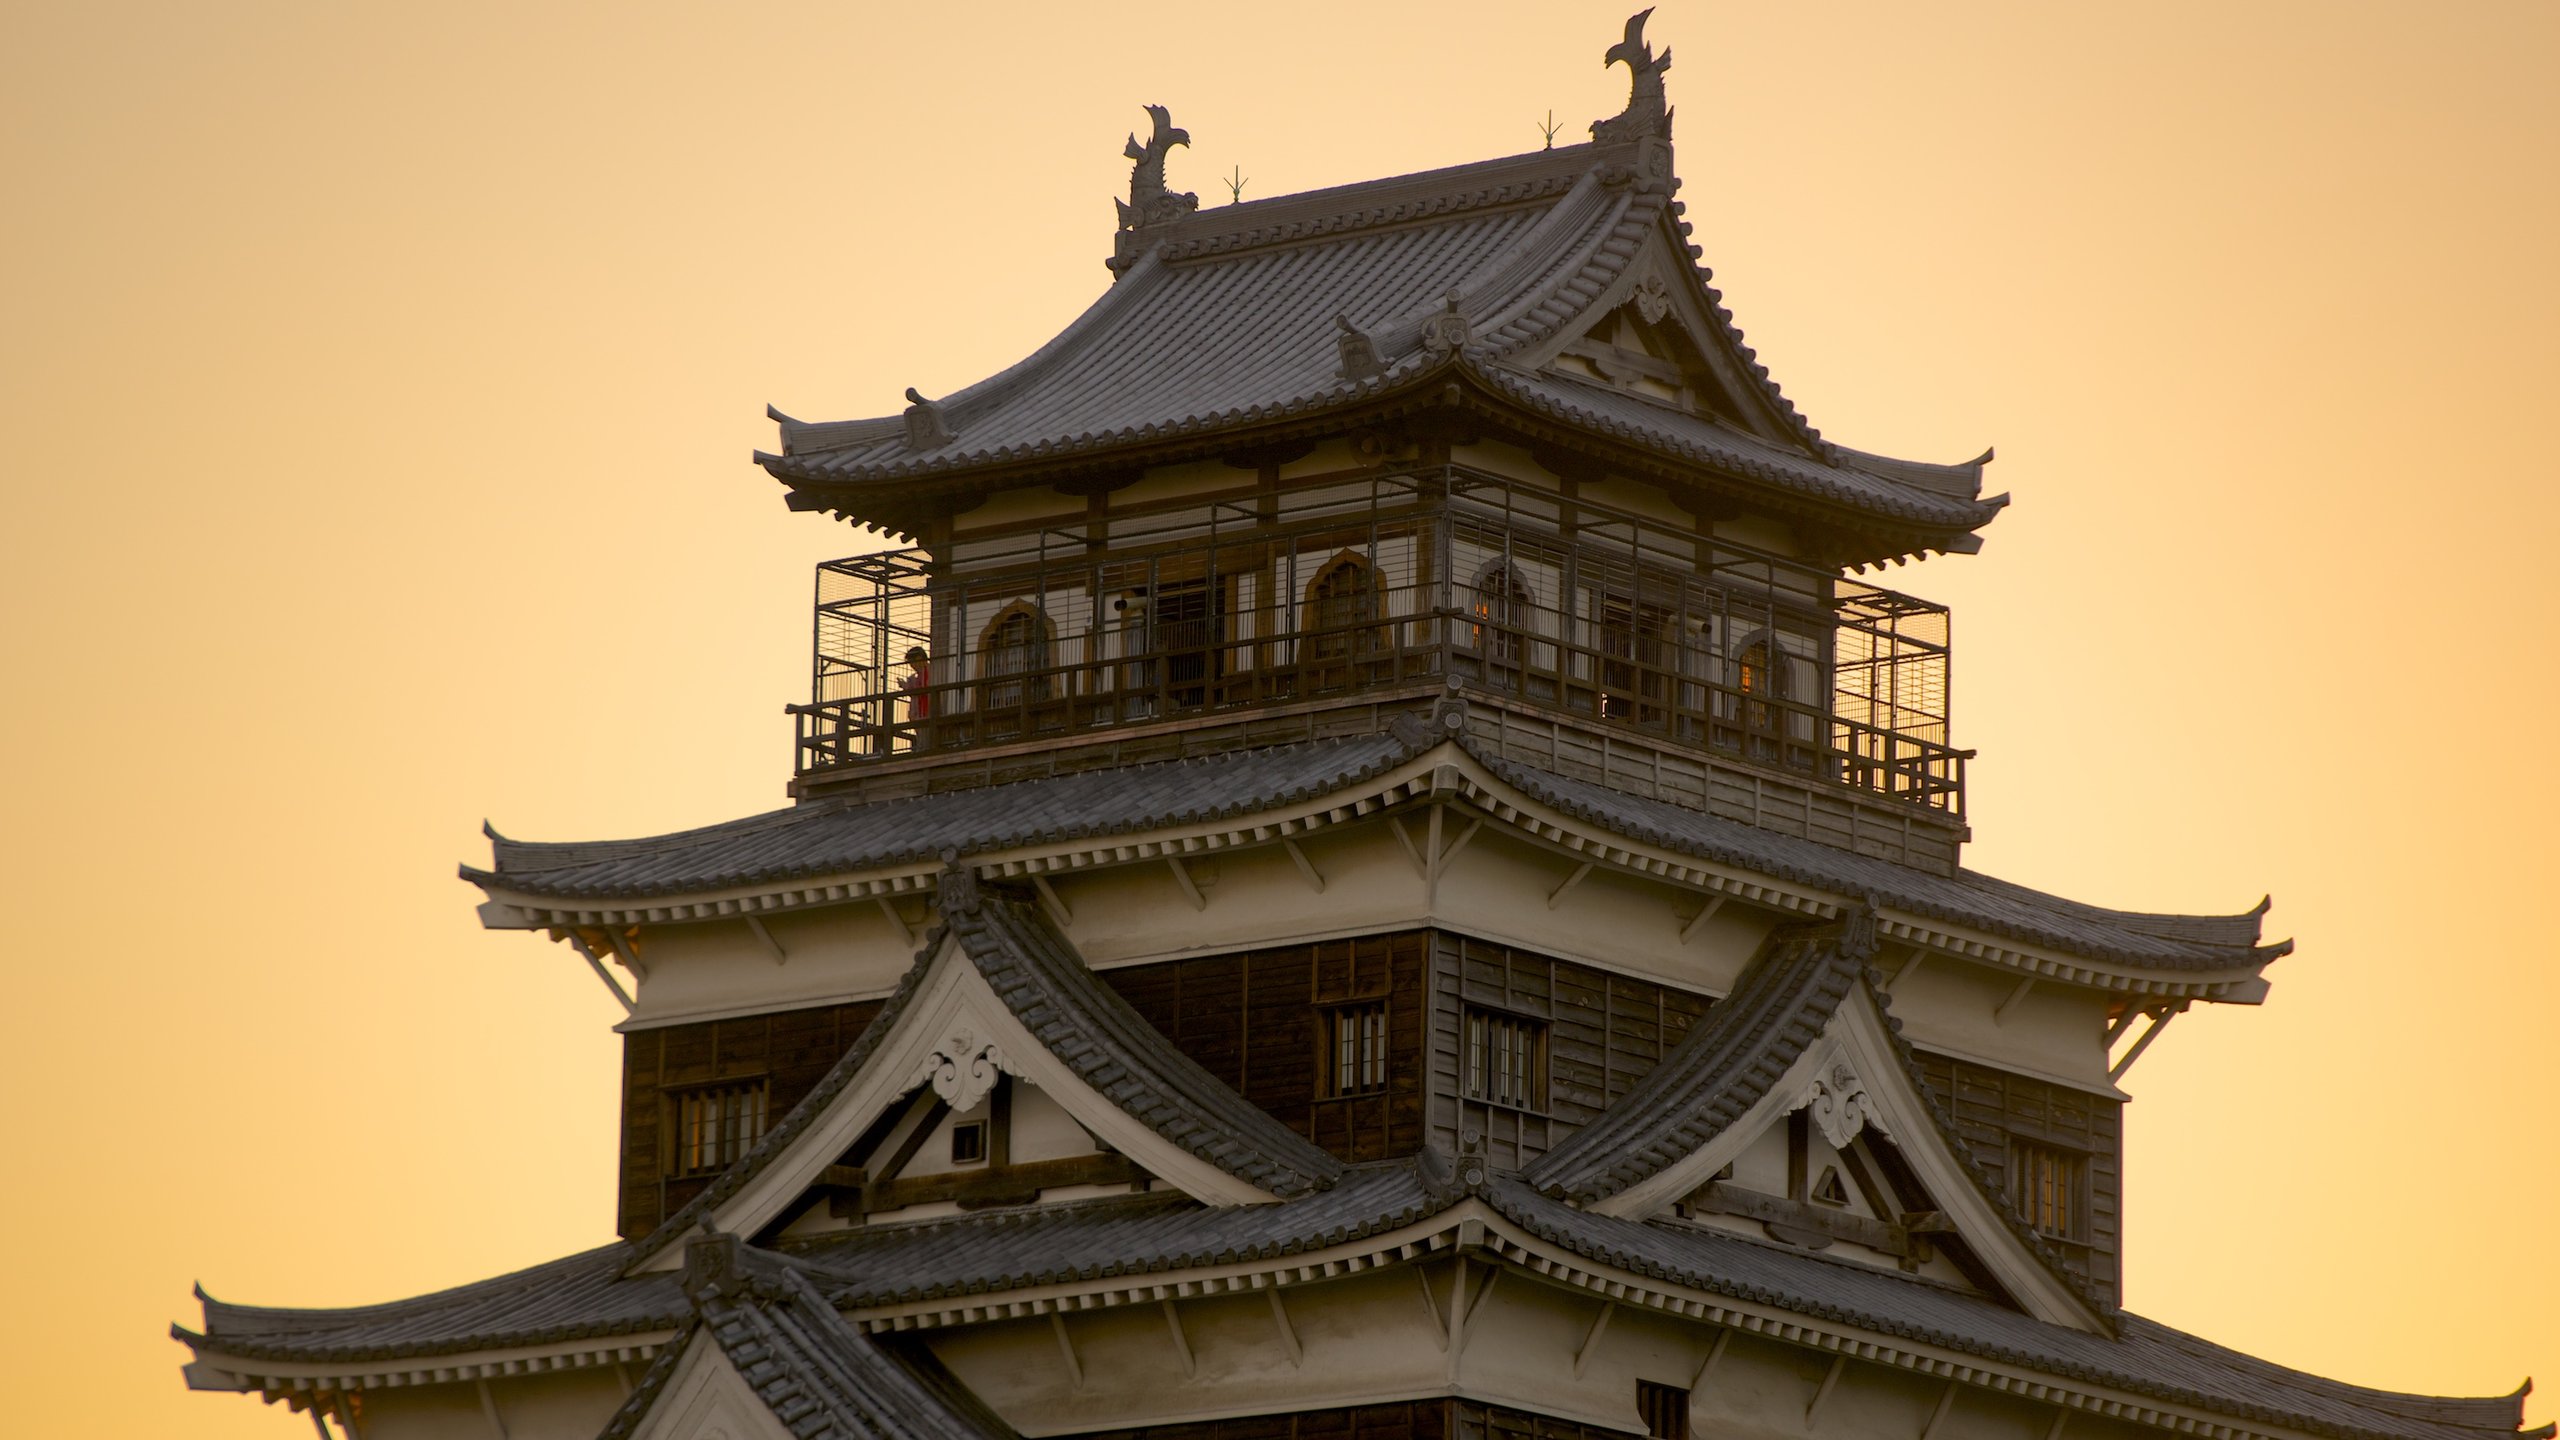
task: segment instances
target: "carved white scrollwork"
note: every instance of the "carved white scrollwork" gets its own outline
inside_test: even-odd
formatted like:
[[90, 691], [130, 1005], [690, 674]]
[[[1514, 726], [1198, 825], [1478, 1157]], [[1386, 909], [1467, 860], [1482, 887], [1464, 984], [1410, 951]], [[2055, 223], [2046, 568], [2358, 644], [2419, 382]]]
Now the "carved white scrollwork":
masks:
[[937, 1097], [954, 1111], [965, 1112], [978, 1106], [1008, 1066], [994, 1043], [978, 1041], [967, 1029], [953, 1031], [927, 1059], [920, 1079], [930, 1083]]
[[1646, 324], [1659, 324], [1670, 311], [1671, 302], [1668, 285], [1661, 275], [1657, 272], [1646, 274], [1635, 286], [1632, 297], [1639, 314]]
[[1877, 1117], [1862, 1082], [1846, 1064], [1834, 1063], [1823, 1076], [1815, 1078], [1799, 1108], [1807, 1108], [1826, 1141], [1836, 1148], [1846, 1147], [1864, 1128], [1873, 1125], [1881, 1135], [1888, 1133]]

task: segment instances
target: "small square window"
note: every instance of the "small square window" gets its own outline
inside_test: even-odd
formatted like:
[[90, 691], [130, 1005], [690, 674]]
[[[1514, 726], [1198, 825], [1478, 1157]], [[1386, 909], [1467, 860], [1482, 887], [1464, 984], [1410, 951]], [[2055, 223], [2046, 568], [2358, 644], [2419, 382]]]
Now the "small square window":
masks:
[[1638, 1381], [1637, 1386], [1637, 1406], [1648, 1436], [1658, 1440], [1687, 1440], [1690, 1391], [1682, 1388], [1656, 1382]]
[[1522, 1109], [1541, 1110], [1546, 1102], [1547, 1026], [1542, 1022], [1502, 1012], [1470, 1006], [1465, 1010], [1465, 1091], [1468, 1098]]
[[987, 1160], [987, 1121], [973, 1121], [953, 1126], [950, 1140], [950, 1158], [953, 1164], [975, 1164]]
[[2011, 1154], [2011, 1193], [2022, 1213], [2036, 1231], [2058, 1238], [2077, 1241], [2086, 1238], [2086, 1156], [2050, 1145], [2021, 1140], [2013, 1142]]
[[684, 1176], [720, 1171], [744, 1156], [764, 1134], [768, 1118], [769, 1092], [767, 1081], [761, 1079], [679, 1091], [670, 1096], [675, 1116], [673, 1171]]
[[1325, 1048], [1320, 1073], [1328, 1096], [1346, 1096], [1382, 1092], [1387, 1086], [1386, 1032], [1386, 1006], [1384, 1000], [1336, 1007], [1326, 1010], [1323, 1027]]

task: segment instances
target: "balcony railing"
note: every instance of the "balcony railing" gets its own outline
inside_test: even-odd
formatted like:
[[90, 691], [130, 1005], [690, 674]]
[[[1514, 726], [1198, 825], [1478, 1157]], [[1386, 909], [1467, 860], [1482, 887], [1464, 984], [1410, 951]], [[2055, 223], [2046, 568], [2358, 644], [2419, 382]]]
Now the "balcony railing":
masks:
[[1940, 606], [1581, 502], [1562, 526], [1552, 498], [1462, 471], [1436, 469], [1286, 512], [1230, 506], [1168, 518], [1157, 535], [1118, 535], [1108, 551], [1091, 550], [1080, 533], [1047, 532], [961, 551], [944, 564], [919, 549], [858, 556], [820, 566], [813, 701], [794, 707], [798, 773], [1024, 742], [1066, 742], [1114, 729], [1405, 690], [1456, 676], [1469, 689], [1680, 746], [1960, 816], [1965, 754], [1946, 744], [1947, 614]]

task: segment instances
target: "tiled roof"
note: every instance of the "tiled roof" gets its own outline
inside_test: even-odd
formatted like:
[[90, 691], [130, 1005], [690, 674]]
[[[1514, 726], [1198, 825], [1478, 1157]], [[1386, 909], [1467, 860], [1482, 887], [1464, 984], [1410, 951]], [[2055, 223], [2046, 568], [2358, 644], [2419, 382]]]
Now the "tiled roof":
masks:
[[[690, 895], [1019, 847], [1205, 822], [1324, 796], [1378, 776], [1423, 753], [1414, 743], [1385, 734], [1065, 775], [864, 805], [813, 803], [707, 828], [640, 840], [551, 844], [494, 839], [495, 868], [461, 872], [498, 896], [617, 902]], [[2234, 916], [2194, 916], [2122, 911], [2071, 901], [1970, 871], [1947, 877], [1553, 774], [1500, 756], [1472, 737], [1459, 741], [1490, 773], [1522, 794], [1609, 832], [1721, 864], [2085, 958], [2158, 971], [2231, 971], [2262, 964], [2290, 948], [2258, 946], [2263, 906]]]
[[1272, 1194], [1288, 1197], [1331, 1185], [1341, 1164], [1200, 1067], [1097, 978], [1037, 907], [997, 894], [955, 903], [952, 892], [976, 887], [945, 885], [944, 924], [927, 941], [897, 989], [851, 1048], [753, 1148], [642, 1241], [637, 1252], [646, 1257], [695, 1227], [783, 1154], [868, 1064], [873, 1052], [894, 1030], [949, 933], [1026, 1030], [1107, 1100], [1193, 1155]]
[[1286, 1198], [1329, 1187], [1341, 1173], [1341, 1163], [1235, 1091], [1178, 1049], [1092, 971], [1037, 905], [990, 893], [973, 910], [946, 906], [947, 919], [962, 947], [1028, 1031], [1104, 1098], [1185, 1151], [1272, 1194]]
[[1844, 997], [1856, 986], [1867, 957], [1863, 948], [1843, 944], [1842, 925], [1785, 926], [1772, 934], [1726, 998], [1711, 1008], [1625, 1098], [1528, 1165], [1522, 1178], [1542, 1189], [1586, 1203], [1617, 1194], [1695, 1152], [1748, 1112], [1823, 1033]]
[[[1999, 503], [1978, 500], [1980, 465], [1919, 466], [1831, 446], [1795, 412], [1743, 339], [1702, 268], [1679, 266], [1717, 332], [1702, 338], [1746, 378], [1740, 402], [1773, 440], [1721, 419], [1690, 416], [1527, 373], [1540, 347], [1625, 298], [1620, 283], [1653, 236], [1694, 255], [1670, 191], [1637, 181], [1628, 146], [1581, 145], [1210, 210], [1150, 231], [1147, 251], [1093, 306], [1041, 349], [1009, 369], [934, 403], [953, 439], [919, 449], [901, 416], [841, 422], [782, 421], [783, 453], [757, 459], [811, 503], [906, 527], [914, 482], [1123, 447], [1153, 445], [1365, 405], [1461, 373], [1547, 417], [1683, 461], [1707, 464], [1783, 493], [1956, 538], [1991, 520]], [[1425, 343], [1425, 327], [1455, 293], [1470, 339], [1455, 352]], [[1371, 377], [1346, 378], [1338, 340], [1346, 324], [1370, 341], [1383, 368]]]
[[1015, 1432], [920, 1349], [894, 1353], [849, 1323], [787, 1263], [742, 1249], [731, 1236], [707, 1242], [728, 1248], [730, 1271], [715, 1278], [687, 1275], [695, 1316], [685, 1332], [665, 1348], [599, 1436], [599, 1440], [624, 1440], [644, 1426], [691, 1341], [705, 1339], [718, 1346], [747, 1386], [797, 1440], [858, 1440], [891, 1435], [906, 1440], [1014, 1440]]
[[[1542, 1194], [1526, 1182], [1498, 1176], [1474, 1192], [1521, 1229], [1571, 1254], [1668, 1283], [2240, 1419], [2354, 1440], [2480, 1440], [2517, 1433], [2523, 1397], [2434, 1397], [2366, 1389], [2290, 1370], [2126, 1313], [2112, 1337], [2045, 1323], [1992, 1300], [1922, 1279], [1677, 1222], [1624, 1220], [1593, 1214]], [[1412, 1225], [1459, 1203], [1465, 1193], [1434, 1189], [1411, 1160], [1350, 1167], [1335, 1188], [1276, 1205], [1214, 1208], [1155, 1193], [862, 1229], [793, 1245], [789, 1260], [838, 1307], [875, 1307], [1292, 1256]], [[555, 1338], [620, 1332], [634, 1313], [656, 1311], [660, 1330], [686, 1324], [687, 1304], [670, 1273], [611, 1279], [628, 1247], [614, 1247], [438, 1295], [357, 1310], [290, 1312], [207, 1306], [211, 1348], [235, 1354], [318, 1359], [441, 1353], [511, 1344], [538, 1330]], [[454, 1297], [482, 1296], [469, 1333]], [[268, 1316], [257, 1341], [227, 1317]], [[565, 1269], [594, 1283], [561, 1284]]]

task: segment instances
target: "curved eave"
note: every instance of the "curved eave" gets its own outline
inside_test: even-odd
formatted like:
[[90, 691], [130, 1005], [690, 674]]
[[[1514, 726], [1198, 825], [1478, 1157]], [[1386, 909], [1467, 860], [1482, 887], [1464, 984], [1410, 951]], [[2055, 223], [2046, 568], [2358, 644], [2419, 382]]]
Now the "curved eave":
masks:
[[1981, 545], [1975, 531], [1997, 518], [2008, 497], [1975, 500], [1917, 494], [1886, 507], [1846, 493], [1850, 482], [1825, 480], [1819, 461], [1792, 466], [1749, 453], [1743, 444], [1723, 449], [1638, 429], [1538, 394], [1501, 368], [1461, 354], [1298, 400], [989, 452], [957, 455], [854, 478], [818, 474], [799, 457], [756, 451], [755, 461], [789, 489], [792, 509], [824, 512], [913, 540], [938, 516], [955, 513], [1002, 488], [1214, 457], [1238, 447], [1323, 437], [1351, 426], [1447, 408], [1524, 439], [1583, 450], [1600, 463], [1674, 487], [1751, 504], [1861, 540], [1841, 563], [1867, 563], [1927, 552], [1970, 553]]

